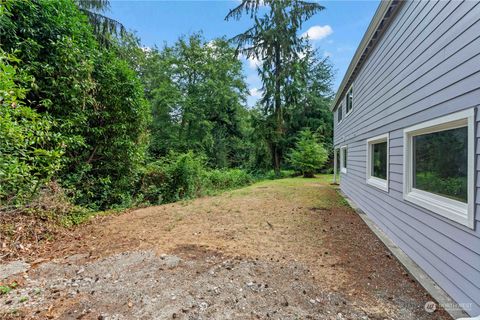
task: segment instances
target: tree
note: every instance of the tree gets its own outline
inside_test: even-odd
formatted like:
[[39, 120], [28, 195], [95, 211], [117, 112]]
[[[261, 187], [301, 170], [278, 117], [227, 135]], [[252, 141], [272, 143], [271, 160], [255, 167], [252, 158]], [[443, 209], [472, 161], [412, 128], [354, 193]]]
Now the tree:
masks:
[[172, 47], [165, 47], [161, 50], [155, 49], [146, 53], [146, 60], [141, 72], [147, 99], [151, 102], [153, 119], [152, 128], [152, 144], [150, 148], [152, 155], [157, 158], [167, 155], [169, 150], [176, 150], [180, 152], [192, 151], [206, 155], [210, 166], [217, 167], [226, 167], [238, 165], [243, 155], [238, 150], [242, 145], [245, 113], [244, 105], [247, 92], [245, 82], [243, 78], [241, 62], [235, 56], [235, 51], [224, 38], [207, 42], [200, 33], [186, 38], [180, 38]]
[[328, 158], [328, 153], [322, 145], [318, 143], [318, 137], [308, 129], [300, 131], [295, 146], [288, 155], [288, 160], [294, 169], [302, 173], [305, 178], [310, 178], [314, 177], [314, 173], [324, 165]]
[[297, 73], [295, 76], [295, 82], [290, 88], [296, 92], [290, 96], [295, 96], [296, 100], [288, 102], [285, 114], [285, 148], [291, 148], [295, 142], [295, 138], [300, 130], [307, 128], [316, 133], [320, 141], [328, 151], [333, 150], [333, 115], [329, 109], [334, 95], [332, 88], [333, 71], [331, 65], [327, 57], [321, 57], [318, 51], [310, 47], [305, 52], [304, 58], [298, 60]]
[[111, 44], [110, 36], [125, 36], [127, 33], [125, 27], [121, 23], [114, 19], [108, 17], [103, 13], [110, 8], [110, 0], [74, 0], [78, 7], [88, 18], [90, 23], [93, 27], [94, 32], [100, 44], [105, 45]]
[[25, 83], [19, 79], [19, 85], [31, 88], [26, 94], [25, 99], [29, 107], [42, 116], [49, 116], [52, 122], [51, 131], [64, 137], [64, 146], [61, 167], [54, 177], [72, 192], [75, 201], [79, 204], [102, 208], [128, 201], [138, 176], [139, 167], [145, 157], [148, 134], [149, 107], [143, 97], [143, 88], [129, 62], [122, 58], [120, 53], [126, 49], [115, 41], [107, 48], [99, 46], [87, 18], [71, 0], [37, 0], [33, 1], [13, 1], [4, 15], [0, 16], [0, 32], [2, 36], [2, 48], [8, 52], [18, 49], [17, 58], [23, 62], [17, 66], [19, 71], [30, 75], [34, 81]]
[[[281, 141], [284, 135], [284, 107], [287, 102], [297, 99], [291, 95], [294, 91], [289, 89], [296, 80], [292, 77], [295, 73], [296, 61], [305, 51], [308, 41], [298, 35], [305, 21], [325, 8], [317, 3], [298, 0], [287, 0], [283, 1], [271, 0], [244, 0], [227, 14], [226, 19], [239, 19], [245, 13], [255, 20], [255, 25], [243, 33], [231, 39], [239, 45], [237, 51], [249, 58], [253, 58], [263, 61], [258, 71], [263, 83], [263, 95], [261, 102], [266, 112], [270, 114], [272, 127], [272, 133], [270, 141], [270, 146], [274, 169], [278, 175], [280, 169], [282, 154]], [[261, 15], [259, 10], [262, 5], [267, 7], [267, 12]]]

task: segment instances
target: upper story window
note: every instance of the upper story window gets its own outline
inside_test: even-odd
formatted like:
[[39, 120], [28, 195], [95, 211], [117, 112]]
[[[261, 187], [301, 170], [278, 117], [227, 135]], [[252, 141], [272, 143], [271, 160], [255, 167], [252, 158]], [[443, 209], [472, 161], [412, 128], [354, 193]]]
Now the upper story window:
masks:
[[348, 114], [352, 111], [353, 107], [353, 86], [352, 88], [351, 86], [346, 95], [345, 101], [346, 99], [346, 114]]
[[426, 122], [406, 129], [404, 131], [404, 199], [473, 229], [474, 199], [474, 110], [470, 109]]
[[343, 106], [341, 103], [338, 107], [337, 112], [337, 120], [339, 124], [342, 121], [343, 117], [343, 112], [342, 108]]

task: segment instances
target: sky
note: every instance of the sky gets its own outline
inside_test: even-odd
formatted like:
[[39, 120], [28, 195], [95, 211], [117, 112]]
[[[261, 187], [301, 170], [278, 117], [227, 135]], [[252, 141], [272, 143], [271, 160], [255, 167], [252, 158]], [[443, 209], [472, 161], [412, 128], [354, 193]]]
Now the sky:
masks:
[[[180, 36], [202, 31], [206, 41], [223, 36], [230, 38], [244, 31], [253, 25], [253, 21], [246, 17], [238, 21], [225, 21], [224, 18], [230, 9], [239, 4], [239, 0], [110, 0], [111, 8], [106, 14], [122, 23], [128, 30], [133, 31], [140, 37], [142, 46], [147, 47], [172, 45]], [[319, 49], [320, 54], [327, 56], [335, 69], [335, 76], [333, 89], [336, 90], [340, 84], [357, 47], [361, 40], [377, 8], [379, 1], [366, 0], [344, 1], [319, 1], [326, 9], [320, 12], [304, 23], [302, 34], [308, 35], [314, 46]], [[256, 61], [243, 60], [246, 80], [250, 91], [248, 103], [251, 107], [261, 95], [261, 84], [256, 71]]]

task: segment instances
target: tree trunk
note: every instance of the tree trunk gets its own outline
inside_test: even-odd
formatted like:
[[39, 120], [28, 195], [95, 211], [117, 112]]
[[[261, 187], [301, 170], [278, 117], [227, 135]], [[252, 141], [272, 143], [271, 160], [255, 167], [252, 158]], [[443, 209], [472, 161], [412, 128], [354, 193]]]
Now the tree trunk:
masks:
[[281, 67], [280, 46], [278, 42], [275, 46], [275, 87], [274, 112], [276, 128], [275, 131], [274, 152], [273, 156], [274, 166], [274, 170], [277, 176], [280, 174], [281, 161], [280, 146], [280, 141], [282, 137], [283, 133], [283, 112], [281, 104]]
[[303, 175], [304, 178], [314, 178], [314, 173], [312, 172], [304, 172]]

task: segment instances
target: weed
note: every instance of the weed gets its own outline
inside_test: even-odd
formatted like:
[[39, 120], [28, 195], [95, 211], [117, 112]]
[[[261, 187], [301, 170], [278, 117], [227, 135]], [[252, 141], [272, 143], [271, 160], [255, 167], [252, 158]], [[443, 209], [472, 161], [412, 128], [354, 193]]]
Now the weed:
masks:
[[5, 295], [9, 293], [12, 289], [8, 286], [4, 285], [0, 285], [0, 295]]

